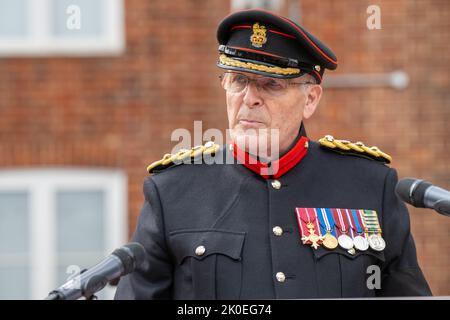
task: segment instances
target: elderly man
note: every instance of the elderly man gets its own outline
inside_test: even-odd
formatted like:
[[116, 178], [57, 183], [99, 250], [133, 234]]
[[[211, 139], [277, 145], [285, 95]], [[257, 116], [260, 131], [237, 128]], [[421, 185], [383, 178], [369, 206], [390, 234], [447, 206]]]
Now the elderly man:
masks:
[[[309, 141], [302, 121], [312, 116], [322, 96], [321, 82], [325, 69], [337, 68], [336, 56], [325, 45], [299, 25], [286, 18], [261, 10], [247, 10], [230, 14], [218, 27], [219, 55], [218, 67], [225, 69], [220, 81], [225, 90], [232, 143], [220, 149], [212, 143], [165, 157], [149, 166], [152, 176], [146, 179], [144, 186], [145, 201], [133, 239], [146, 247], [146, 265], [120, 281], [116, 295], [117, 299], [246, 299], [408, 296], [431, 295], [430, 290], [418, 265], [407, 209], [393, 194], [397, 179], [396, 171], [388, 167], [390, 156], [375, 148], [327, 136], [318, 142]], [[197, 163], [212, 155], [223, 162], [191, 164], [179, 160], [193, 159]]]

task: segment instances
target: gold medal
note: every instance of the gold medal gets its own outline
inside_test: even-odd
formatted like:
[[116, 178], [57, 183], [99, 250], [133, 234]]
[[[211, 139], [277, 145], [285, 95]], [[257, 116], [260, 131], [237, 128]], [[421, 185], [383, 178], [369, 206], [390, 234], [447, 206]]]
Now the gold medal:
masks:
[[330, 231], [327, 231], [327, 232], [323, 238], [323, 240], [322, 244], [323, 244], [325, 248], [332, 250], [338, 247], [338, 240], [332, 235]]
[[317, 249], [322, 243], [324, 238], [316, 234], [315, 233], [314, 224], [310, 222], [308, 222], [307, 227], [309, 231], [309, 235], [307, 236], [303, 236], [301, 240], [303, 241], [303, 244], [311, 244], [311, 247], [314, 247], [312, 248]]

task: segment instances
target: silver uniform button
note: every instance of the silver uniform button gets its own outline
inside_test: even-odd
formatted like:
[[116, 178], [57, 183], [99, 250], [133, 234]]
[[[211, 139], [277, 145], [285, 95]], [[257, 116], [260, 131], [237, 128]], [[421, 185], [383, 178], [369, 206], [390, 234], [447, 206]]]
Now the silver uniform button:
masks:
[[285, 274], [282, 272], [278, 272], [277, 274], [276, 272], [276, 277], [277, 281], [282, 283], [285, 282], [286, 278]]
[[281, 182], [278, 180], [273, 180], [271, 183], [273, 188], [278, 190], [279, 189], [281, 188]]
[[275, 236], [281, 236], [283, 233], [283, 229], [281, 227], [277, 226], [275, 226], [272, 230]]
[[201, 256], [206, 252], [206, 248], [202, 245], [200, 246], [199, 246], [195, 249], [195, 253], [197, 256]]

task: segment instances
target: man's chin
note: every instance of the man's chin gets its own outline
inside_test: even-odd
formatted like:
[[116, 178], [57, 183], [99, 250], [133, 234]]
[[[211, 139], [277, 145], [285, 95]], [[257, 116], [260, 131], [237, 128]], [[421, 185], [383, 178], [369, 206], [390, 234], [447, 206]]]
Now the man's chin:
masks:
[[254, 154], [256, 150], [262, 149], [266, 150], [268, 146], [271, 146], [271, 143], [277, 141], [277, 140], [268, 133], [272, 132], [268, 129], [263, 129], [261, 130], [233, 130], [231, 133], [231, 137], [233, 141], [238, 147], [240, 149]]

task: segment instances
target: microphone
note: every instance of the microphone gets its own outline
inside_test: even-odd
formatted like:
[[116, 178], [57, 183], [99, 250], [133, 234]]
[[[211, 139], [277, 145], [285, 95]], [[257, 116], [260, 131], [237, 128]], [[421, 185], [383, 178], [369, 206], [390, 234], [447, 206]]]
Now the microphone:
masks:
[[88, 299], [92, 298], [95, 293], [103, 289], [108, 282], [115, 279], [132, 272], [143, 264], [145, 259], [145, 249], [141, 244], [133, 242], [117, 249], [110, 255], [94, 266], [71, 279], [61, 286], [49, 293], [45, 300], [75, 300], [83, 296]]
[[422, 208], [430, 208], [445, 216], [450, 216], [450, 192], [442, 188], [433, 185], [429, 182], [423, 180], [412, 178], [403, 178], [397, 184], [395, 190], [396, 194], [404, 201], [415, 207]]

